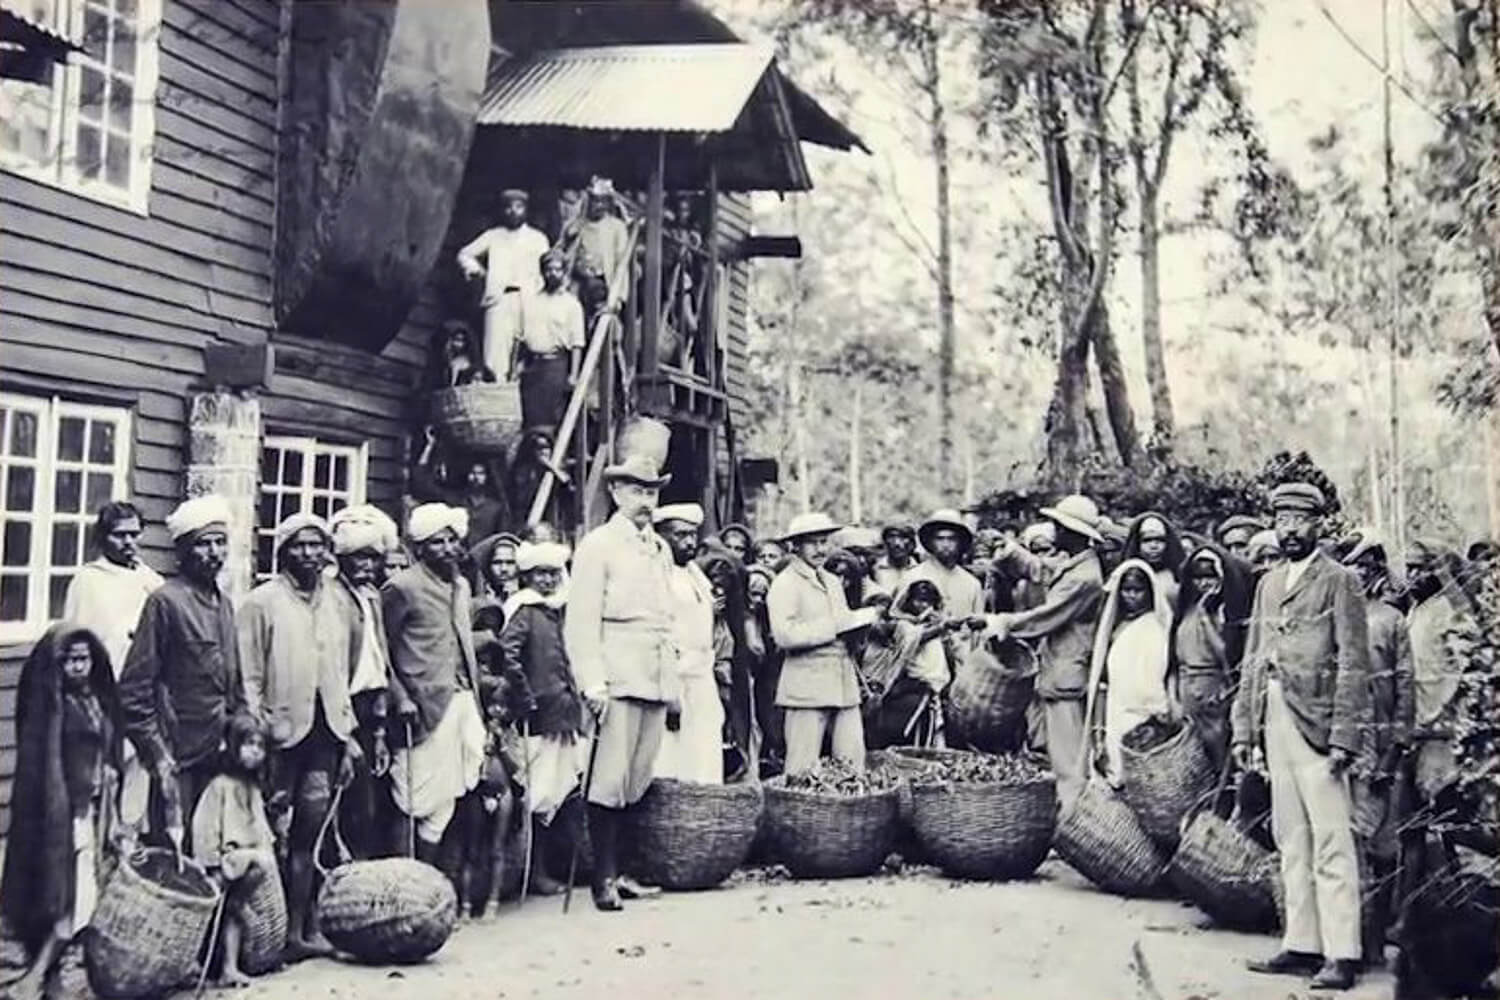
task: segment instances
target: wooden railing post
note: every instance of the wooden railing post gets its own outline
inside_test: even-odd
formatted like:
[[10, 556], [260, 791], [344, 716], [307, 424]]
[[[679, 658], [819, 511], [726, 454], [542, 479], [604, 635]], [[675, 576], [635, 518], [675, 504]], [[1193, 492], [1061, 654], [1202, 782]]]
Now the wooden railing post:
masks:
[[699, 366], [715, 389], [721, 387], [723, 383], [718, 347], [720, 332], [717, 322], [717, 298], [720, 293], [717, 282], [719, 257], [719, 193], [716, 161], [710, 160], [708, 176], [706, 234], [707, 258], [704, 277], [705, 285], [703, 305], [698, 318], [699, 332]]
[[643, 295], [644, 322], [640, 368], [640, 374], [649, 386], [659, 376], [659, 347], [662, 320], [663, 238], [665, 147], [665, 133], [658, 133], [654, 158], [650, 176], [647, 206], [645, 267]]

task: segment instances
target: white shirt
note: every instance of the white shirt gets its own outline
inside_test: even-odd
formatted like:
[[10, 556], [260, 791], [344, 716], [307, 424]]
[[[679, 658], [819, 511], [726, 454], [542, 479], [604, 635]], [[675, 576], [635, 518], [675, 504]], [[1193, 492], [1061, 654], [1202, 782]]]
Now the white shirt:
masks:
[[483, 304], [487, 306], [495, 304], [509, 287], [530, 293], [541, 288], [540, 259], [551, 247], [545, 234], [524, 223], [515, 230], [497, 227], [486, 230], [459, 251], [456, 259], [466, 271], [480, 269], [485, 274], [485, 290]]
[[101, 557], [81, 567], [70, 583], [65, 599], [63, 618], [88, 628], [97, 634], [111, 659], [112, 668], [117, 679], [121, 672], [146, 598], [164, 583], [163, 578], [143, 562], [130, 569]]
[[523, 300], [521, 339], [527, 349], [537, 356], [584, 348], [584, 313], [578, 298], [564, 289], [551, 293], [544, 291]]
[[1318, 553], [1316, 547], [1309, 555], [1298, 561], [1288, 561], [1287, 586], [1288, 592], [1298, 582], [1312, 561]]
[[351, 695], [370, 690], [381, 690], [387, 687], [387, 666], [384, 655], [384, 637], [377, 635], [375, 628], [375, 617], [371, 597], [362, 590], [356, 589], [354, 593], [361, 607], [363, 626], [360, 655], [348, 688]]
[[674, 567], [670, 579], [671, 593], [674, 611], [673, 627], [678, 656], [678, 674], [683, 677], [712, 676], [715, 662], [713, 637], [714, 621], [712, 585], [697, 563], [690, 563], [686, 566]]

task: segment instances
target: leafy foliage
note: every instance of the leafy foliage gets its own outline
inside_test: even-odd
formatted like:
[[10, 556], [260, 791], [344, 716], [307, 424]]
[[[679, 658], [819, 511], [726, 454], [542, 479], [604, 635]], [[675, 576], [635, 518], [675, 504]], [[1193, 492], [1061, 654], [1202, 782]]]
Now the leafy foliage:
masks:
[[1473, 581], [1475, 617], [1465, 619], [1445, 638], [1452, 667], [1460, 673], [1459, 691], [1456, 697], [1454, 742], [1459, 764], [1459, 790], [1467, 806], [1486, 830], [1500, 830], [1500, 577], [1492, 567]]

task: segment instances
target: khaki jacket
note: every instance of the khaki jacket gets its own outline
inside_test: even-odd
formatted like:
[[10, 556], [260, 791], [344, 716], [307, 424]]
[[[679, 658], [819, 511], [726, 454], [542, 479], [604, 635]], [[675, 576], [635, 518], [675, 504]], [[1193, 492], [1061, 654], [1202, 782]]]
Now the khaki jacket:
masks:
[[836, 631], [848, 621], [850, 614], [840, 580], [826, 571], [816, 569], [796, 557], [776, 576], [766, 598], [772, 636], [785, 657], [776, 694], [776, 705], [789, 708], [843, 708], [859, 706], [861, 699], [855, 663]]
[[1263, 738], [1267, 678], [1277, 676], [1299, 730], [1310, 746], [1323, 754], [1336, 747], [1356, 757], [1362, 750], [1371, 718], [1370, 652], [1365, 598], [1357, 576], [1319, 551], [1294, 585], [1288, 586], [1288, 565], [1280, 565], [1266, 574], [1257, 589], [1242, 667], [1242, 680], [1232, 708], [1233, 736], [1235, 743], [1258, 744]]

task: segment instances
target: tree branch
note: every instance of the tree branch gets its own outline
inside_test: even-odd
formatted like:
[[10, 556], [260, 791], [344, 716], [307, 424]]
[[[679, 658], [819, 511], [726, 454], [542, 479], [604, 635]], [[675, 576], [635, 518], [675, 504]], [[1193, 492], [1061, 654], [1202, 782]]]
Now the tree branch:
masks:
[[[1106, 107], [1111, 101], [1115, 90], [1125, 69], [1135, 58], [1137, 49], [1152, 15], [1160, 5], [1161, 0], [1153, 0], [1130, 39], [1121, 61], [1102, 93], [1101, 104]], [[1102, 20], [1102, 4], [1096, 10], [1096, 17]], [[1090, 35], [1094, 35], [1094, 26], [1090, 27]]]

